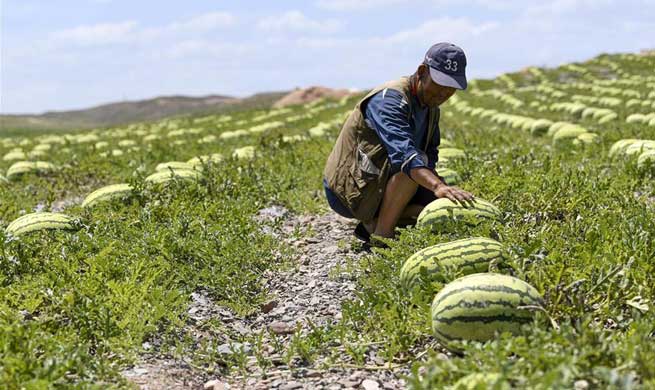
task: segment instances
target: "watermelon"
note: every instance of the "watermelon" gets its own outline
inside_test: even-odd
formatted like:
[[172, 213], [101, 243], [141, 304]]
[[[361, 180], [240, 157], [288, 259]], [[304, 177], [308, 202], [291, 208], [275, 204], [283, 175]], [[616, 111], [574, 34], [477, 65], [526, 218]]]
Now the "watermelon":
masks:
[[131, 185], [124, 183], [111, 185], [106, 186], [94, 191], [86, 197], [82, 204], [84, 208], [92, 207], [100, 202], [129, 197], [132, 193], [133, 189]]
[[579, 135], [573, 140], [573, 145], [579, 145], [590, 144], [597, 141], [600, 137], [596, 134], [592, 133], [583, 133]]
[[609, 157], [613, 157], [617, 155], [623, 154], [628, 147], [634, 143], [641, 141], [642, 140], [634, 139], [621, 139], [623, 140], [616, 141], [611, 147], [609, 151]]
[[502, 244], [492, 239], [483, 237], [473, 237], [435, 245], [422, 249], [407, 259], [400, 271], [400, 278], [402, 286], [410, 290], [416, 286], [420, 280], [421, 275], [426, 275], [426, 279], [430, 282], [434, 281], [443, 283], [447, 281], [447, 277], [444, 271], [450, 268], [465, 275], [480, 272], [488, 272], [490, 263], [496, 261], [503, 261], [504, 253]]
[[443, 167], [440, 167], [436, 169], [437, 174], [442, 177], [447, 185], [456, 185], [462, 181], [462, 180], [459, 174], [455, 171], [451, 169]]
[[192, 169], [170, 169], [168, 170], [163, 170], [146, 177], [145, 181], [151, 183], [156, 184], [160, 184], [169, 182], [175, 179], [187, 181], [196, 181], [201, 178], [201, 174], [198, 170]]
[[25, 160], [27, 157], [26, 153], [21, 150], [15, 150], [9, 152], [3, 156], [3, 161], [8, 161]]
[[651, 140], [642, 140], [633, 143], [629, 145], [625, 148], [624, 153], [629, 156], [634, 155], [639, 155], [646, 151], [655, 150], [655, 141]]
[[223, 158], [222, 154], [218, 153], [213, 153], [215, 154], [197, 156], [192, 158], [187, 161], [187, 163], [195, 167], [200, 166], [204, 164], [217, 163], [223, 160]]
[[466, 158], [466, 155], [464, 151], [460, 149], [456, 148], [452, 148], [446, 147], [448, 148], [440, 148], [438, 153], [439, 159], [439, 160], [443, 162], [451, 160], [462, 159]]
[[48, 229], [59, 229], [70, 230], [75, 229], [74, 219], [71, 217], [64, 214], [45, 212], [38, 212], [25, 215], [18, 218], [9, 224], [5, 230], [6, 233], [15, 236], [19, 236], [28, 233]]
[[202, 170], [202, 165], [193, 165], [186, 162], [172, 161], [158, 164], [155, 168], [155, 172], [165, 171], [172, 170], [170, 169], [176, 170], [187, 169], [191, 170], [196, 169]]
[[242, 159], [250, 160], [254, 158], [255, 154], [255, 147], [253, 146], [246, 146], [244, 147], [235, 149], [233, 152], [232, 156], [237, 159], [241, 160]]
[[25, 174], [32, 173], [42, 174], [50, 172], [56, 170], [56, 166], [50, 162], [38, 161], [20, 161], [22, 162], [17, 162], [10, 166], [10, 167], [7, 171], [7, 178], [11, 180]]
[[417, 226], [431, 226], [433, 230], [437, 231], [441, 230], [441, 226], [450, 221], [460, 221], [477, 226], [483, 219], [498, 219], [502, 216], [500, 210], [490, 202], [477, 198], [473, 201], [473, 205], [465, 207], [446, 198], [440, 198], [430, 203], [422, 210], [417, 219]]
[[533, 121], [530, 128], [530, 132], [534, 135], [541, 135], [546, 134], [550, 127], [552, 126], [553, 122], [549, 120], [545, 119], [540, 119]]
[[639, 157], [638, 160], [638, 168], [641, 169], [645, 169], [650, 166], [651, 167], [655, 167], [655, 150], [644, 151]]
[[549, 128], [547, 132], [548, 137], [549, 136], [552, 136], [563, 127], [567, 125], [571, 125], [570, 123], [566, 122], [554, 122]]
[[479, 273], [462, 277], [448, 284], [435, 296], [431, 306], [432, 328], [434, 333], [439, 341], [449, 348], [453, 347], [452, 341], [462, 340], [483, 342], [492, 339], [497, 333], [508, 332], [515, 334], [519, 333], [521, 325], [533, 322], [535, 308], [543, 308], [544, 304], [541, 296], [536, 289], [520, 279], [510, 276], [492, 273]]
[[577, 138], [581, 134], [589, 132], [584, 128], [580, 126], [576, 125], [566, 125], [561, 127], [558, 131], [553, 134], [553, 143], [560, 143], [571, 140]]

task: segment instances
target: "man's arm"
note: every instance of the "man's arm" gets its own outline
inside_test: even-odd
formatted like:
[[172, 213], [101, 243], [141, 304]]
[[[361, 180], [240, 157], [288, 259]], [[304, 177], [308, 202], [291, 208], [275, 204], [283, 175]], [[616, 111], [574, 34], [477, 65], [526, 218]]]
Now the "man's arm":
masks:
[[409, 175], [410, 169], [421, 167], [427, 167], [428, 162], [424, 153], [416, 147], [413, 137], [413, 131], [408, 120], [410, 108], [400, 92], [391, 89], [387, 89], [376, 94], [369, 100], [365, 110], [366, 123], [375, 131], [387, 151], [391, 167], [392, 174], [401, 171]]
[[449, 186], [429, 168], [420, 167], [418, 168], [411, 169], [409, 177], [417, 183], [433, 192], [437, 198], [447, 198], [454, 202], [458, 202], [464, 204], [474, 201], [474, 196], [468, 192], [460, 189], [454, 186]]

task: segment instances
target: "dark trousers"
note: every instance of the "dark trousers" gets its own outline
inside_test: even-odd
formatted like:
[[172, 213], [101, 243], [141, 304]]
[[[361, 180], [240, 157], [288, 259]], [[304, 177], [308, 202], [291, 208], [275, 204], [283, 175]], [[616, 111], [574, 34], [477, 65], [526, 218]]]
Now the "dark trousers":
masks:
[[[338, 214], [346, 218], [355, 218], [345, 205], [343, 205], [334, 192], [328, 187], [327, 181], [324, 177], [323, 183], [328, 203], [332, 210]], [[415, 194], [410, 201], [408, 205], [415, 204], [425, 206], [436, 199], [434, 193], [421, 186], [419, 186]], [[379, 206], [375, 216], [377, 217], [379, 213]]]

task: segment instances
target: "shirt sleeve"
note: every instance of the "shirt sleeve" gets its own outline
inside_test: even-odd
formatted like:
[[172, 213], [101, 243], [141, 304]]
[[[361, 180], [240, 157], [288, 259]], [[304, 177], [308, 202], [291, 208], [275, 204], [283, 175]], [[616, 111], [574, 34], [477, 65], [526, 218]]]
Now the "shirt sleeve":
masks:
[[411, 169], [428, 166], [427, 156], [422, 152], [418, 150], [413, 139], [413, 131], [408, 121], [409, 107], [400, 92], [390, 89], [386, 89], [379, 92], [369, 99], [365, 112], [365, 119], [368, 126], [374, 129], [388, 152], [392, 174], [401, 171], [408, 175]]
[[432, 135], [432, 139], [428, 146], [427, 152], [428, 162], [428, 169], [435, 170], [438, 160], [438, 155], [439, 151], [438, 149], [440, 145], [440, 129], [438, 121], [435, 124], [435, 128]]

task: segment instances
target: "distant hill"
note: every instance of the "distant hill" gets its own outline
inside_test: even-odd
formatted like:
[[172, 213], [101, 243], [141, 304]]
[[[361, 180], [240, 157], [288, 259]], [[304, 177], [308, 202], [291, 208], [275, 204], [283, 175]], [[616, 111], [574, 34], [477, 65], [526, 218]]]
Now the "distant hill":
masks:
[[280, 108], [292, 105], [308, 103], [318, 99], [324, 98], [339, 99], [343, 97], [348, 96], [355, 92], [345, 89], [334, 89], [318, 86], [312, 86], [305, 88], [297, 88], [289, 93], [273, 104], [273, 108]]
[[66, 111], [53, 111], [35, 115], [0, 115], [0, 130], [53, 130], [76, 129], [112, 126], [135, 122], [155, 120], [178, 115], [209, 113], [220, 113], [243, 109], [251, 109], [268, 108], [289, 92], [263, 92], [244, 98], [236, 98], [228, 96], [214, 95], [199, 97], [177, 96], [165, 96], [139, 101], [129, 101], [106, 104], [86, 109]]

